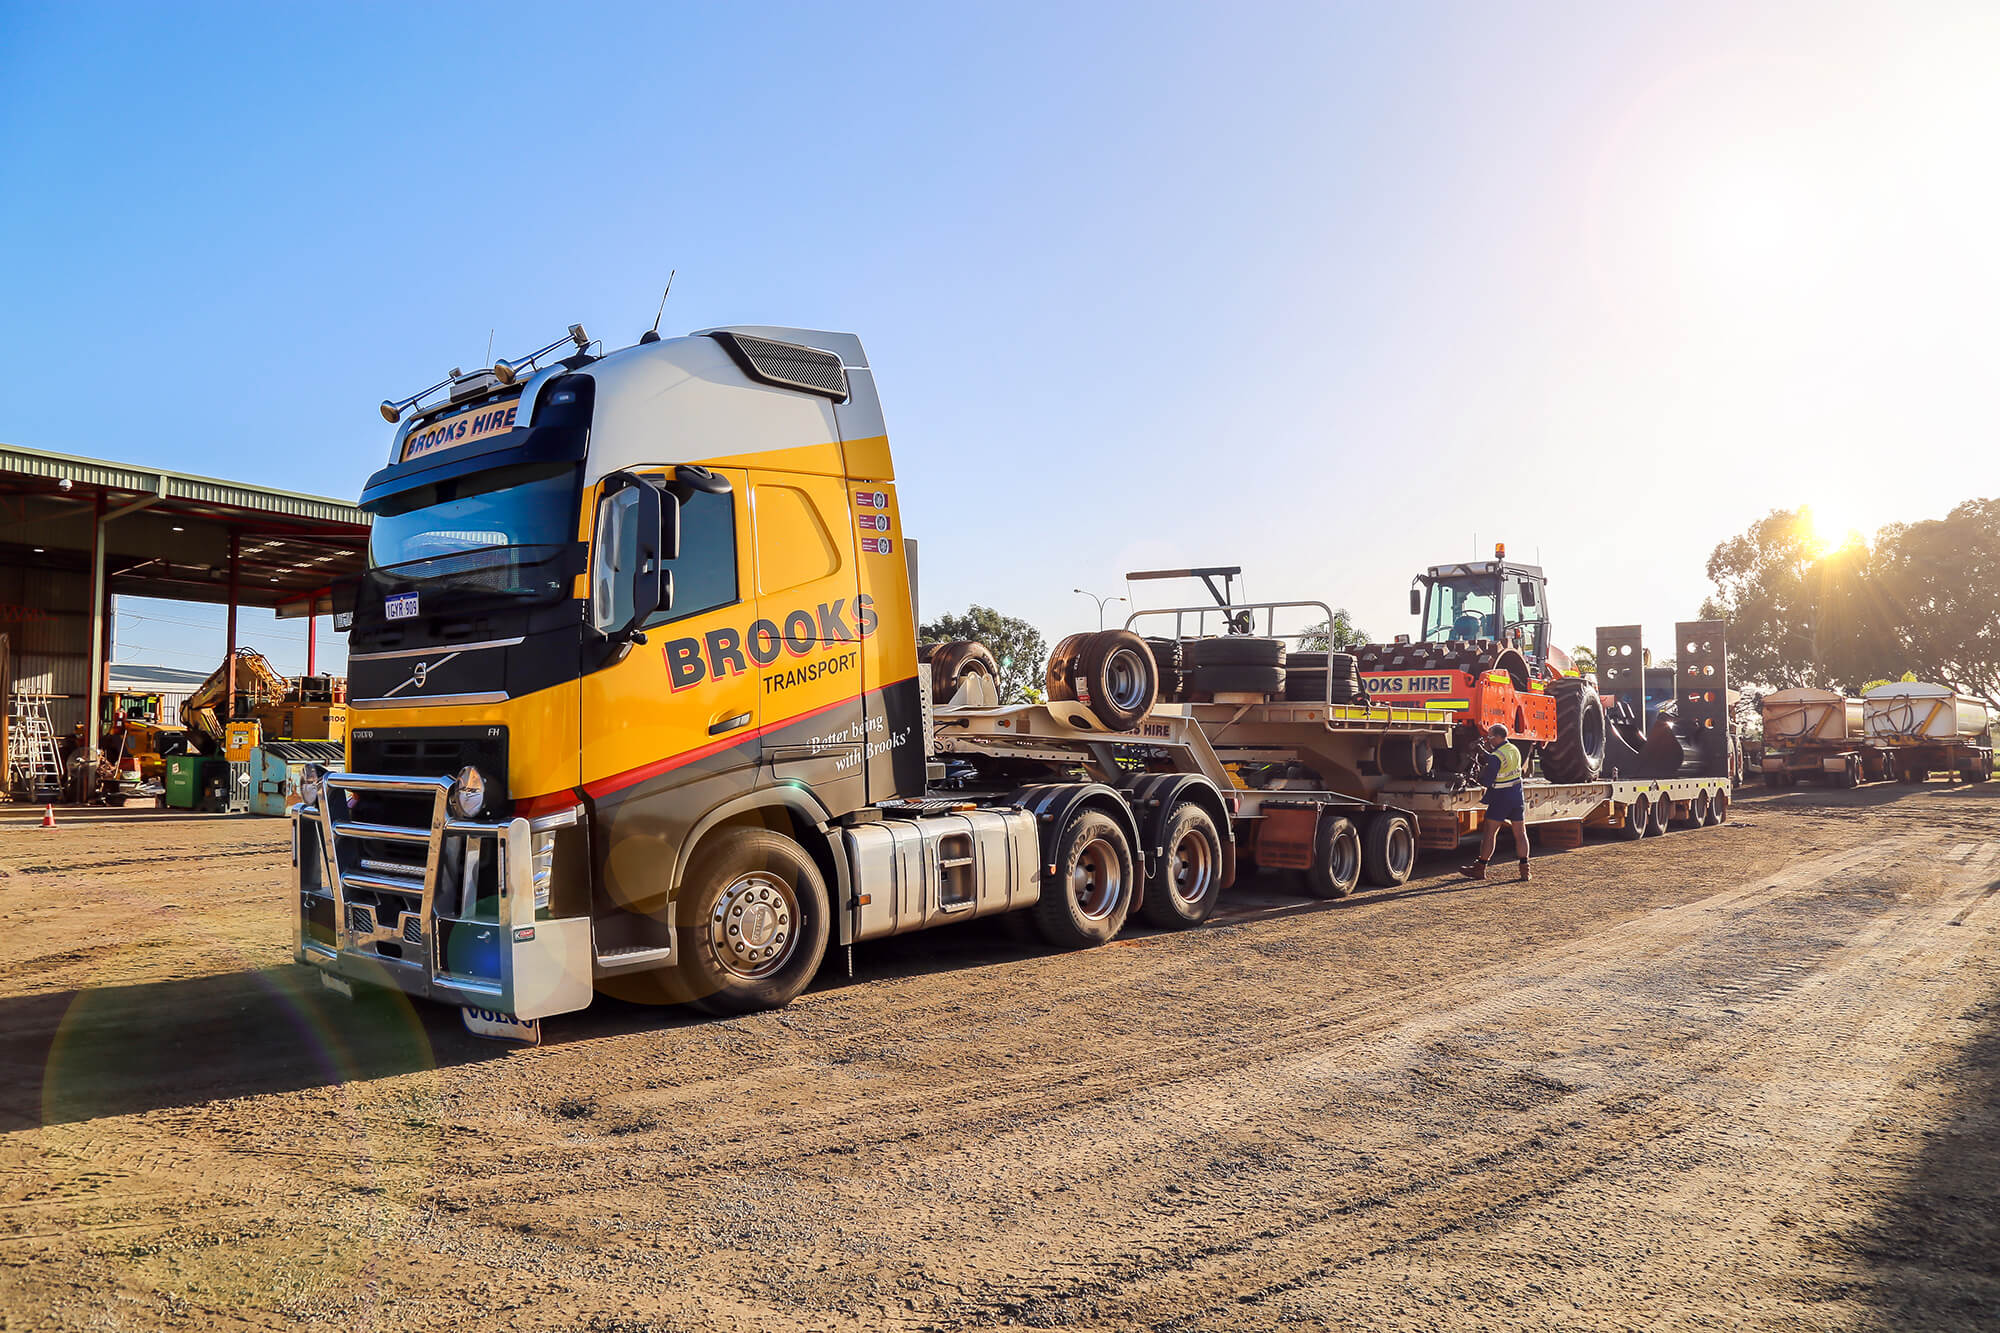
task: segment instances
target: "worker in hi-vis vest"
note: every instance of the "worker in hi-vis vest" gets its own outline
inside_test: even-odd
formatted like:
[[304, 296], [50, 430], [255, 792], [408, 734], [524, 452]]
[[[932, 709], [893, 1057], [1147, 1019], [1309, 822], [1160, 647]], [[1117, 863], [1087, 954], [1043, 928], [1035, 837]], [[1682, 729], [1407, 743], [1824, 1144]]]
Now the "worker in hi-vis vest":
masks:
[[1485, 880], [1487, 866], [1496, 848], [1500, 826], [1503, 822], [1510, 830], [1519, 865], [1518, 880], [1530, 880], [1530, 857], [1524, 814], [1525, 763], [1520, 749], [1509, 741], [1507, 727], [1497, 724], [1490, 726], [1480, 741], [1481, 758], [1480, 781], [1485, 789], [1486, 818], [1482, 827], [1480, 855], [1473, 863], [1460, 867], [1461, 873], [1474, 880]]

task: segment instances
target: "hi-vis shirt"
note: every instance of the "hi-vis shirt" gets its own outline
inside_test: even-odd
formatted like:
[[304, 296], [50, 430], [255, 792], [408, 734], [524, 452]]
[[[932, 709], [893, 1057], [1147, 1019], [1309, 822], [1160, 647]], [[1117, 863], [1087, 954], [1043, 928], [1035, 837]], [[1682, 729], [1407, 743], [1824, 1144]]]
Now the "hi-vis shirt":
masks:
[[1485, 780], [1483, 784], [1489, 791], [1521, 786], [1524, 778], [1524, 766], [1521, 753], [1511, 742], [1507, 742], [1486, 756], [1483, 764]]

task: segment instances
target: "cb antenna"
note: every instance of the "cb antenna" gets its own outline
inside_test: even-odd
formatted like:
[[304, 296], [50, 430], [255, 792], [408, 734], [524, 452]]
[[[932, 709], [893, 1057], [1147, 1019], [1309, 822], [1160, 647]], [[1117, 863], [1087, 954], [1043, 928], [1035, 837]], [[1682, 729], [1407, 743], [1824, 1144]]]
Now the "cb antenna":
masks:
[[664, 306], [668, 298], [677, 269], [670, 270], [669, 280], [664, 290], [654, 325], [639, 341], [643, 344], [659, 341], [658, 326], [663, 316]]

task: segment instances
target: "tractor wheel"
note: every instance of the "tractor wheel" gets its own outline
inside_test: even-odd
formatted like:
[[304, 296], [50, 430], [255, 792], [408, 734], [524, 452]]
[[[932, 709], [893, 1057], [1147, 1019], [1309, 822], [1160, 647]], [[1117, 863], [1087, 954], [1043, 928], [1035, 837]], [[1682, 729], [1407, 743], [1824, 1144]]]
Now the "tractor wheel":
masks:
[[1553, 783], [1584, 783], [1598, 780], [1605, 761], [1608, 731], [1604, 708], [1595, 688], [1579, 677], [1562, 677], [1551, 683], [1548, 690], [1556, 709], [1556, 736], [1545, 747], [1542, 758], [1542, 772]]

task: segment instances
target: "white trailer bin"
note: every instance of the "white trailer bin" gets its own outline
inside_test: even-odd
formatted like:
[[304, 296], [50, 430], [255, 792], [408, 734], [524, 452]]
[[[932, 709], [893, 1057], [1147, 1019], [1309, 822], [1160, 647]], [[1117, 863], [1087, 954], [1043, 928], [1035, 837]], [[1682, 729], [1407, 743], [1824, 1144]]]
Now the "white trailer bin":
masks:
[[1796, 688], [1771, 692], [1758, 701], [1766, 748], [1760, 768], [1768, 785], [1789, 786], [1805, 779], [1842, 787], [1888, 777], [1893, 769], [1887, 748], [1867, 741], [1864, 701], [1830, 689]]
[[1864, 723], [1868, 741], [1890, 749], [1898, 778], [1910, 782], [1922, 782], [1932, 772], [1943, 770], [1970, 781], [1984, 782], [1993, 774], [1989, 708], [1983, 700], [1956, 692], [1947, 686], [1920, 682], [1893, 682], [1876, 687], [1864, 696]]

